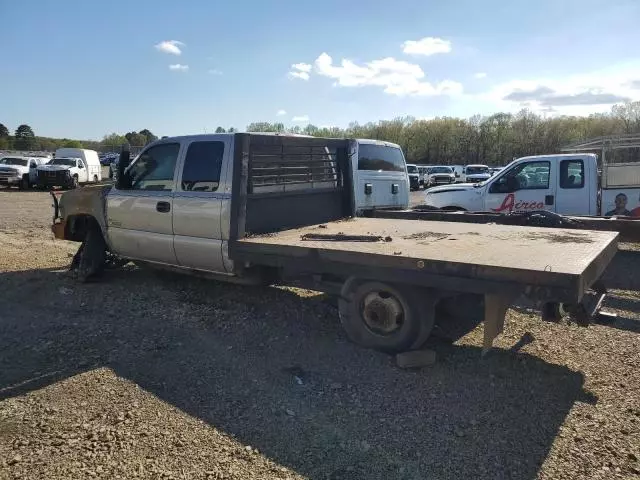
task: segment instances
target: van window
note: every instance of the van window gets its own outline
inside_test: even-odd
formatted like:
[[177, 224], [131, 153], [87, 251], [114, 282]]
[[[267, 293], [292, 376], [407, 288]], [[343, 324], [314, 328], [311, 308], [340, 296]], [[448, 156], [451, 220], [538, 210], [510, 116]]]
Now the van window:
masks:
[[401, 149], [394, 147], [371, 144], [358, 144], [358, 169], [370, 171], [390, 171], [405, 172], [405, 161]]
[[221, 168], [224, 150], [224, 143], [217, 141], [200, 141], [191, 143], [188, 148], [182, 175], [181, 186], [182, 190], [186, 191], [213, 192], [217, 190], [219, 185]]
[[571, 160], [563, 160], [560, 164], [560, 187], [564, 189], [578, 189], [584, 187], [584, 165], [583, 160], [573, 159]]

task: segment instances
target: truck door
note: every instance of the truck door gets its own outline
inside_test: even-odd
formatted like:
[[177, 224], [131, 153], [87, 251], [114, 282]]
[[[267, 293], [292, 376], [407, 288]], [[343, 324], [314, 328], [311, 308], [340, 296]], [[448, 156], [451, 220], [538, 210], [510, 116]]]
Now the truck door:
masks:
[[82, 159], [78, 159], [77, 158], [76, 163], [78, 170], [78, 181], [79, 183], [83, 183], [87, 182], [88, 176], [88, 174], [86, 166], [83, 160]]
[[220, 178], [225, 152], [230, 149], [230, 141], [227, 146], [225, 141], [206, 141], [193, 141], [186, 146], [186, 155], [174, 194], [174, 211], [173, 215], [174, 245], [177, 261], [180, 266], [221, 273], [225, 272], [223, 261], [221, 223], [223, 200], [230, 201], [230, 193], [224, 192], [225, 181]]
[[485, 197], [485, 211], [503, 213], [543, 210], [555, 211], [556, 207], [556, 171], [552, 169], [550, 160], [533, 160], [520, 162], [488, 181], [489, 185]]
[[590, 197], [591, 193], [589, 187], [591, 182], [585, 182], [585, 165], [583, 159], [577, 158], [573, 159], [561, 160], [558, 164], [558, 185], [556, 205], [556, 212], [561, 214], [570, 215], [588, 215], [590, 212]]
[[180, 151], [180, 143], [169, 142], [154, 145], [145, 150], [128, 169], [132, 180], [131, 188], [126, 190], [112, 189], [107, 197], [107, 216], [108, 234], [111, 245], [115, 252], [123, 257], [173, 265], [177, 263], [173, 245], [173, 193], [175, 182], [175, 173]]

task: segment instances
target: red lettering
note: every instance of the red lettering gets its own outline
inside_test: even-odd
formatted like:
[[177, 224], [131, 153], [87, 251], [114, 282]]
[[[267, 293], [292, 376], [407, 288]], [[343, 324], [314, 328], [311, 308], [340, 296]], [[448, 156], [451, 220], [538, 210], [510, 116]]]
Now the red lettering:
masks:
[[503, 212], [523, 211], [532, 210], [544, 210], [544, 203], [540, 202], [533, 201], [529, 202], [520, 200], [516, 201], [514, 193], [509, 193], [504, 199], [501, 205], [497, 208], [492, 208], [491, 210], [498, 213]]
[[513, 193], [509, 193], [504, 199], [501, 205], [497, 208], [495, 209], [491, 209], [495, 212], [501, 212], [506, 211], [510, 212], [513, 210], [515, 202], [515, 197]]

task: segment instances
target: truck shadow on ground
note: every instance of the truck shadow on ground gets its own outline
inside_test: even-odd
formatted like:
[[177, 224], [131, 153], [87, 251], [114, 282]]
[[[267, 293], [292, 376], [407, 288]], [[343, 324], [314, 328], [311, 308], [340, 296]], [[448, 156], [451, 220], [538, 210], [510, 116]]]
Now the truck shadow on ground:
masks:
[[563, 366], [547, 363], [536, 357], [496, 349], [481, 361], [479, 348], [438, 344], [439, 362], [423, 371], [399, 371], [390, 356], [356, 347], [344, 338], [333, 306], [321, 296], [304, 297], [285, 289], [241, 287], [181, 277], [176, 278], [133, 269], [111, 272], [102, 283], [78, 285], [59, 272], [43, 270], [0, 274], [0, 285], [7, 296], [0, 319], [0, 399], [16, 396], [94, 368], [105, 366], [184, 411], [256, 448], [274, 460], [312, 479], [484, 478], [535, 479], [561, 425], [575, 401], [596, 401], [583, 387], [584, 376]]

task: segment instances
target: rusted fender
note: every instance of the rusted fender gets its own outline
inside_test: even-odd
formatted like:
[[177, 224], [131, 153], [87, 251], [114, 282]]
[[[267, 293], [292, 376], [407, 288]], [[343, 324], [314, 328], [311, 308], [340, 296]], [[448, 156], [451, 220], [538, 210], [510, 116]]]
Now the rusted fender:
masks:
[[66, 225], [70, 218], [87, 215], [93, 217], [98, 223], [104, 235], [106, 235], [106, 197], [112, 186], [110, 185], [97, 185], [95, 186], [88, 186], [68, 191], [62, 194], [58, 201], [58, 205], [60, 217], [59, 221], [54, 219], [54, 223], [52, 229], [57, 238], [63, 238]]

